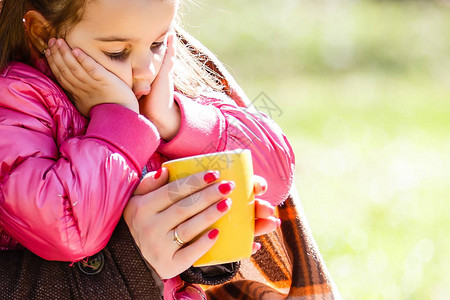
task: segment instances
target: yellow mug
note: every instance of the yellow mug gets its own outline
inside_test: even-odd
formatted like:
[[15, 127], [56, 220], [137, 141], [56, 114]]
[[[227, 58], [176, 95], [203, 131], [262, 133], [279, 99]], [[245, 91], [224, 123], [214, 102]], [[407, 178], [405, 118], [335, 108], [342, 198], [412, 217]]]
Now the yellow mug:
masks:
[[206, 230], [215, 228], [219, 230], [219, 235], [218, 239], [211, 249], [198, 260], [194, 263], [194, 267], [222, 264], [241, 260], [250, 257], [252, 252], [252, 247], [254, 236], [255, 214], [255, 209], [253, 185], [253, 169], [250, 149], [236, 149], [236, 150], [206, 154], [188, 157], [165, 162], [162, 166], [168, 169], [170, 182], [192, 175], [199, 172], [210, 170], [216, 170], [220, 172], [220, 180], [234, 181], [236, 186], [229, 196], [233, 202], [230, 209], [224, 216]]

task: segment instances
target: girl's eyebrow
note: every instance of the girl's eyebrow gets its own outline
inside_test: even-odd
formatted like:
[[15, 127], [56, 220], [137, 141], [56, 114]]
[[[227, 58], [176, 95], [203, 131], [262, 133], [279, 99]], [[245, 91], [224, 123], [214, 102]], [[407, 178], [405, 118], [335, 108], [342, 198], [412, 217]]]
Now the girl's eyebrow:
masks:
[[118, 36], [112, 36], [108, 37], [98, 37], [94, 39], [100, 41], [105, 42], [134, 42], [138, 41], [136, 39], [132, 39]]
[[[129, 37], [115, 36], [109, 36], [105, 37], [96, 37], [95, 39], [96, 41], [105, 42], [125, 42], [134, 43], [138, 41], [137, 39], [127, 38]], [[169, 27], [168, 29], [164, 31], [164, 33], [159, 36], [161, 37], [167, 34], [172, 28], [173, 27]]]
[[[137, 39], [127, 38], [128, 37], [114, 36], [109, 36], [107, 37], [96, 37], [95, 40], [105, 42], [127, 42], [134, 43], [138, 41]], [[169, 32], [171, 28], [169, 28], [162, 34], [159, 36], [161, 37], [165, 35]]]

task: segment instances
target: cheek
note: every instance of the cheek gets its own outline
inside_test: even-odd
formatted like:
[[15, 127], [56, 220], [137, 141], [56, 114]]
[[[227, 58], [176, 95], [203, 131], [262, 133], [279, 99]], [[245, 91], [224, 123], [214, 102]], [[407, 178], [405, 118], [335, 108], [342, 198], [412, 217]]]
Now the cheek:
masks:
[[[131, 88], [132, 86], [132, 75], [131, 68], [128, 64], [124, 63], [121, 63], [113, 61], [101, 54], [95, 55], [98, 53], [94, 54], [90, 54], [90, 50], [84, 50], [84, 52], [97, 62], [99, 66], [104, 68], [118, 77], [122, 80]], [[80, 49], [82, 49], [81, 46]]]
[[71, 48], [78, 48], [82, 49], [85, 53], [110, 72], [114, 74], [122, 80], [131, 88], [133, 80], [132, 79], [132, 72], [130, 64], [126, 62], [114, 61], [107, 57], [97, 48], [93, 46], [91, 40], [85, 37], [84, 31], [76, 30], [76, 29], [64, 37], [66, 41]]
[[110, 61], [108, 65], [109, 66], [105, 66], [106, 69], [118, 77], [123, 81], [131, 88], [132, 86], [133, 81], [132, 70], [130, 65], [126, 63], [114, 62]]
[[112, 60], [107, 57], [101, 53], [97, 58], [93, 57], [94, 59], [108, 71], [112, 73], [123, 81], [124, 81], [131, 89], [133, 80], [132, 79], [132, 71], [130, 66], [129, 63], [125, 62], [115, 61]]

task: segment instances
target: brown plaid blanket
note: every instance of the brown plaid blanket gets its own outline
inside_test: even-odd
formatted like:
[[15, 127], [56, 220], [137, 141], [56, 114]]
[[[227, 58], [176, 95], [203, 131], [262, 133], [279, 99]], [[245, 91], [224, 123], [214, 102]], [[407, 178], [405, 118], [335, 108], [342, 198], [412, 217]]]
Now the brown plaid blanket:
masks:
[[[242, 262], [240, 271], [234, 279], [226, 284], [213, 287], [205, 287], [208, 299], [267, 299], [271, 300], [283, 298], [304, 300], [323, 299], [342, 299], [328, 272], [307, 224], [295, 187], [291, 189], [290, 197], [277, 209], [282, 222], [281, 228], [270, 234], [259, 237], [262, 248], [250, 259]], [[180, 28], [176, 28], [178, 33], [190, 47], [191, 51], [197, 54], [210, 69], [219, 74], [219, 79], [225, 87], [224, 91], [241, 107], [251, 107], [251, 103], [234, 79], [214, 55], [196, 39]]]
[[[258, 242], [262, 243], [262, 248], [252, 258], [242, 262], [240, 271], [232, 281], [220, 286], [206, 288], [208, 299], [291, 299], [312, 300], [319, 299], [324, 300], [341, 298], [328, 273], [309, 229], [298, 198], [290, 196], [277, 210], [282, 222], [281, 228], [270, 234], [259, 237]], [[291, 195], [296, 195], [294, 190]]]

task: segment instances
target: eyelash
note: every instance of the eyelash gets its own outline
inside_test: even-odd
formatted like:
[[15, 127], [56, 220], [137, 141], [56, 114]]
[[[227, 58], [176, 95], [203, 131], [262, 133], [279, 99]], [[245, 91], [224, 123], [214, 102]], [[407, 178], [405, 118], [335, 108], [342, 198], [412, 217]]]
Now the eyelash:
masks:
[[[112, 60], [122, 61], [123, 60], [127, 58], [128, 54], [126, 51], [120, 51], [122, 52], [113, 53], [105, 52], [106, 55]], [[158, 42], [152, 44], [151, 49], [155, 51], [158, 51], [165, 45], [164, 42]]]
[[112, 60], [116, 60], [121, 61], [125, 59], [128, 55], [125, 50], [117, 53], [111, 53], [105, 52], [106, 55]]
[[153, 44], [152, 43], [151, 49], [153, 49], [157, 51], [159, 51], [164, 45], [165, 47], [165, 43], [163, 41], [161, 42], [157, 42]]

